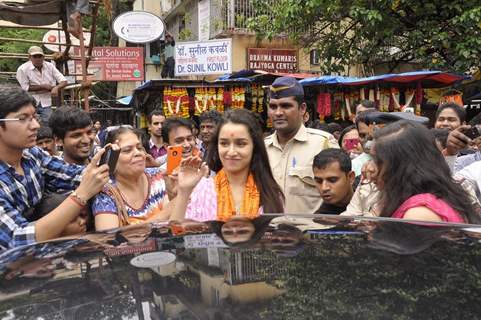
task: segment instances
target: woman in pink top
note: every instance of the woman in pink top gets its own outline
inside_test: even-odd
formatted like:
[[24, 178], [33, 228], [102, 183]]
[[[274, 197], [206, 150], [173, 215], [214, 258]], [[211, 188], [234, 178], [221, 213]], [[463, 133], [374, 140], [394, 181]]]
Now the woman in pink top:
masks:
[[[191, 219], [198, 221], [216, 221], [229, 222], [234, 219], [239, 220], [253, 220], [264, 212], [273, 213], [282, 213], [284, 197], [280, 188], [273, 177], [262, 135], [262, 130], [255, 115], [250, 111], [241, 109], [227, 111], [209, 145], [207, 156], [207, 163], [210, 169], [216, 172], [215, 177], [204, 177], [191, 189], [179, 188], [178, 213], [171, 216], [171, 220]], [[179, 175], [179, 183], [184, 173], [180, 170]], [[181, 205], [185, 205], [186, 209], [182, 210]]]
[[448, 166], [442, 155], [436, 146], [434, 137], [430, 131], [422, 125], [406, 121], [397, 121], [375, 132], [374, 137], [374, 145], [371, 154], [377, 167], [377, 173], [376, 184], [381, 193], [379, 211], [381, 216], [419, 220], [459, 223], [480, 223], [481, 219], [476, 212], [468, 195], [459, 184], [454, 181]]

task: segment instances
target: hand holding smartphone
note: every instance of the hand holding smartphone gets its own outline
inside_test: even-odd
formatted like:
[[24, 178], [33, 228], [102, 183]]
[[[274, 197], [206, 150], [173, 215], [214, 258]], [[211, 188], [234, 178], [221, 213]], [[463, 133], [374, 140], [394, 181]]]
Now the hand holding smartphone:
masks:
[[169, 146], [167, 149], [167, 173], [168, 175], [172, 174], [175, 169], [179, 166], [182, 159], [183, 146]]
[[112, 175], [115, 171], [115, 170], [120, 153], [120, 150], [113, 150], [111, 146], [107, 146], [106, 148], [105, 146], [105, 151], [101, 158], [99, 162], [99, 166], [104, 165], [102, 164], [107, 164], [109, 168], [109, 174]]
[[472, 140], [476, 139], [477, 137], [481, 136], [481, 128], [480, 128], [477, 126], [472, 126], [471, 128], [464, 132], [464, 135], [471, 139]]

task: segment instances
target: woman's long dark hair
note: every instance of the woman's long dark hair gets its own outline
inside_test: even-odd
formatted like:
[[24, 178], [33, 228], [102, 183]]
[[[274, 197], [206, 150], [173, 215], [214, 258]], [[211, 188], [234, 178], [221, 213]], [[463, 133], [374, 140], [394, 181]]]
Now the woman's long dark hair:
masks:
[[381, 216], [389, 217], [411, 196], [424, 193], [430, 193], [443, 200], [460, 213], [465, 220], [474, 223], [481, 223], [480, 219], [476, 214], [469, 197], [462, 187], [453, 180], [450, 170], [443, 156], [436, 146], [434, 135], [422, 125], [407, 121], [397, 121], [375, 132], [374, 158], [379, 170], [379, 177], [383, 184], [381, 192]]
[[255, 182], [260, 193], [260, 202], [265, 213], [284, 213], [283, 203], [284, 196], [280, 187], [274, 179], [269, 163], [269, 161], [262, 134], [262, 130], [254, 114], [248, 110], [242, 109], [228, 110], [224, 115], [222, 121], [219, 125], [209, 145], [207, 155], [207, 163], [210, 169], [218, 173], [223, 167], [219, 156], [218, 147], [219, 133], [222, 127], [228, 123], [241, 124], [247, 127], [254, 146], [252, 158], [249, 171], [253, 174]]

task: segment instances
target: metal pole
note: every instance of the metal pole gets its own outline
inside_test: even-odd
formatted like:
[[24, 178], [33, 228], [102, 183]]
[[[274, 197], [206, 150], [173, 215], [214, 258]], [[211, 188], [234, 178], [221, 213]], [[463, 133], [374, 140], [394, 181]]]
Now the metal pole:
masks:
[[[62, 30], [64, 29], [59, 27], [43, 26], [35, 26], [17, 25], [3, 25], [0, 27], [5, 28], [14, 28], [23, 29], [31, 29], [48, 30]], [[82, 27], [83, 31], [89, 32], [88, 31], [86, 28], [85, 31]]]
[[[80, 34], [80, 52], [82, 71], [82, 82], [84, 86], [87, 82], [87, 63], [85, 53], [85, 47], [84, 42], [83, 31], [81, 31]], [[84, 110], [89, 113], [89, 89], [87, 88], [82, 88], [82, 92], [84, 99]], [[82, 18], [80, 15], [80, 24], [82, 27]]]
[[[63, 45], [67, 45], [67, 43], [57, 43], [45, 42], [37, 40], [24, 39], [8, 38], [4, 37], [0, 37], [0, 40], [6, 41], [19, 42], [25, 43], [42, 44], [48, 44], [59, 45], [59, 46]], [[80, 45], [70, 45], [72, 46], [76, 46], [78, 47]]]

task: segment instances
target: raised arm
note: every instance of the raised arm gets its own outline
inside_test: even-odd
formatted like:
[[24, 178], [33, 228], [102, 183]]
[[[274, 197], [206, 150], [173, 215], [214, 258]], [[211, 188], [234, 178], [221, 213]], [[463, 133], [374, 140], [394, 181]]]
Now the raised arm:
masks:
[[201, 157], [195, 156], [197, 157], [190, 157], [182, 160], [178, 175], [178, 179], [177, 196], [171, 201], [172, 205], [172, 212], [170, 216], [170, 220], [182, 220], [185, 218], [185, 214], [190, 198], [191, 193], [200, 180], [208, 174], [209, 169], [205, 163], [202, 163]]

